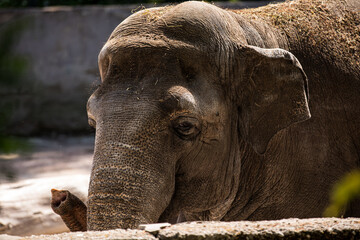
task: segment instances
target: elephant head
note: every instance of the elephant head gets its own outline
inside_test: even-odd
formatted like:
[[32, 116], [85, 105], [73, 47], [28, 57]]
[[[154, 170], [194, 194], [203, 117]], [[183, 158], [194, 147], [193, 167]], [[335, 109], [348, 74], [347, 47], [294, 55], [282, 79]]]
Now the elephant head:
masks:
[[89, 190], [88, 207], [88, 230], [101, 230], [117, 228], [133, 228], [142, 223], [151, 223], [160, 221], [195, 220], [220, 220], [232, 204], [239, 185], [242, 151], [242, 144], [247, 141], [257, 153], [262, 154], [271, 138], [280, 130], [292, 124], [310, 118], [307, 91], [307, 79], [298, 61], [290, 52], [280, 49], [266, 49], [248, 45], [244, 31], [231, 14], [212, 5], [199, 2], [187, 2], [176, 6], [144, 10], [130, 16], [115, 29], [99, 54], [99, 66], [102, 83], [89, 99], [87, 107], [90, 125], [96, 128], [95, 150]]

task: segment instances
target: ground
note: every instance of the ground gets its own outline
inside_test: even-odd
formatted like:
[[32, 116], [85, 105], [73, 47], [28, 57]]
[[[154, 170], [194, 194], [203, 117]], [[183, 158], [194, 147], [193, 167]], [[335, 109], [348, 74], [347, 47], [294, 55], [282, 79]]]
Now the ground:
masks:
[[25, 235], [58, 233], [67, 231], [66, 227], [59, 216], [53, 213], [50, 206], [51, 188], [63, 189], [67, 189], [83, 199], [81, 200], [86, 200], [91, 165], [93, 152], [94, 140], [94, 136], [78, 137], [71, 137], [61, 136], [54, 138], [33, 138], [28, 140], [32, 147], [28, 152], [20, 154], [0, 155], [0, 234], [7, 234], [25, 236]]

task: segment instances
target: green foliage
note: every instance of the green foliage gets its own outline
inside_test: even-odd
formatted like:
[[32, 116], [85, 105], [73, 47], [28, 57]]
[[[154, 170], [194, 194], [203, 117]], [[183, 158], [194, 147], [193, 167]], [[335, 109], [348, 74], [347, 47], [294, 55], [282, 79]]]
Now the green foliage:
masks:
[[0, 85], [14, 85], [20, 80], [21, 76], [24, 71], [26, 67], [26, 63], [25, 59], [12, 53], [13, 46], [16, 41], [21, 30], [23, 29], [24, 25], [19, 23], [14, 24], [9, 26], [4, 29], [0, 34], [1, 35], [0, 42]]
[[[25, 69], [26, 69], [26, 63], [25, 59], [12, 53], [14, 44], [18, 38], [19, 35], [24, 26], [22, 23], [17, 22], [9, 25], [3, 29], [0, 29], [0, 96], [8, 94], [9, 89], [15, 89], [14, 86], [21, 84], [21, 80]], [[13, 137], [5, 135], [5, 132], [7, 124], [10, 120], [12, 113], [13, 109], [9, 105], [5, 105], [0, 107], [0, 153], [8, 153], [13, 152], [19, 150], [26, 150], [30, 148], [26, 141]]]
[[20, 150], [23, 151], [27, 151], [31, 149], [30, 145], [29, 144], [26, 140], [10, 136], [0, 136], [0, 152], [3, 153], [7, 154], [15, 152]]
[[346, 175], [335, 185], [331, 195], [331, 203], [324, 213], [324, 217], [340, 217], [345, 208], [348, 203], [360, 196], [360, 169], [351, 172]]

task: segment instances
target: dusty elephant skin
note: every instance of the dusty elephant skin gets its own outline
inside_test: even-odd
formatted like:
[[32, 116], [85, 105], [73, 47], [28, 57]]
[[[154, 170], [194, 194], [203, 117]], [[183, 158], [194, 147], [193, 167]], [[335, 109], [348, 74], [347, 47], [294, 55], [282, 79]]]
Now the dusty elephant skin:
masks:
[[[356, 0], [323, 1], [297, 0], [254, 10], [226, 11], [204, 2], [187, 2], [174, 6], [144, 10], [131, 15], [116, 28], [99, 54], [99, 65], [102, 83], [89, 99], [87, 107], [90, 125], [96, 128], [96, 143], [88, 197], [87, 230], [102, 230], [118, 228], [134, 228], [143, 223], [192, 221], [197, 220], [263, 220], [295, 217], [300, 218], [320, 217], [328, 202], [329, 190], [339, 178], [359, 165], [360, 135], [360, 110], [359, 17], [360, 7]], [[360, 203], [355, 201], [343, 212], [344, 216], [360, 216]]]

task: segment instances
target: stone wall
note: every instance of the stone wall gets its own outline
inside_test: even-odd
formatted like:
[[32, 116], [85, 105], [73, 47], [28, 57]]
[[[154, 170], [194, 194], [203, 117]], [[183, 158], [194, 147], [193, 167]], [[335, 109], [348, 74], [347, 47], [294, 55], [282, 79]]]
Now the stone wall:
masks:
[[157, 224], [140, 226], [141, 230], [125, 230], [121, 229], [101, 232], [79, 232], [26, 237], [12, 237], [8, 235], [0, 235], [0, 239], [7, 239], [40, 240], [44, 239], [48, 240], [67, 239], [155, 239], [186, 239], [191, 240], [214, 239], [246, 239], [250, 240], [261, 239], [311, 239], [315, 240], [332, 239], [330, 240], [341, 239], [354, 240], [360, 238], [360, 219], [356, 218], [343, 219], [333, 218], [324, 218], [322, 219], [289, 219], [274, 221], [263, 221], [251, 222], [247, 221], [237, 222], [191, 222], [172, 225], [166, 224]]
[[26, 76], [16, 89], [12, 88], [2, 100], [0, 104], [11, 104], [14, 109], [8, 130], [10, 133], [21, 134], [36, 134], [42, 131], [70, 132], [87, 131], [86, 101], [91, 91], [92, 86], [98, 80], [97, 57], [99, 51], [114, 28], [131, 13], [135, 6], [127, 6], [125, 7], [52, 7], [40, 9], [8, 10], [1, 10], [0, 14], [3, 22], [2, 28], [16, 21], [22, 24], [24, 28], [15, 46], [15, 53], [26, 58], [28, 65]]
[[[72, 133], [89, 131], [86, 113], [86, 101], [92, 90], [99, 82], [99, 76], [97, 66], [97, 54], [114, 28], [124, 19], [134, 11], [141, 9], [138, 5], [128, 5], [126, 6], [98, 6], [76, 7], [52, 7], [28, 9], [0, 9], [0, 32], [16, 22], [20, 22], [24, 27], [14, 46], [14, 53], [25, 58], [28, 66], [23, 79], [20, 83], [13, 87], [0, 89], [0, 109], [11, 108], [11, 117], [8, 122], [7, 132], [12, 134], [25, 135], [49, 132]], [[260, 2], [216, 3], [227, 8], [235, 8], [254, 7], [266, 4], [270, 1]]]

